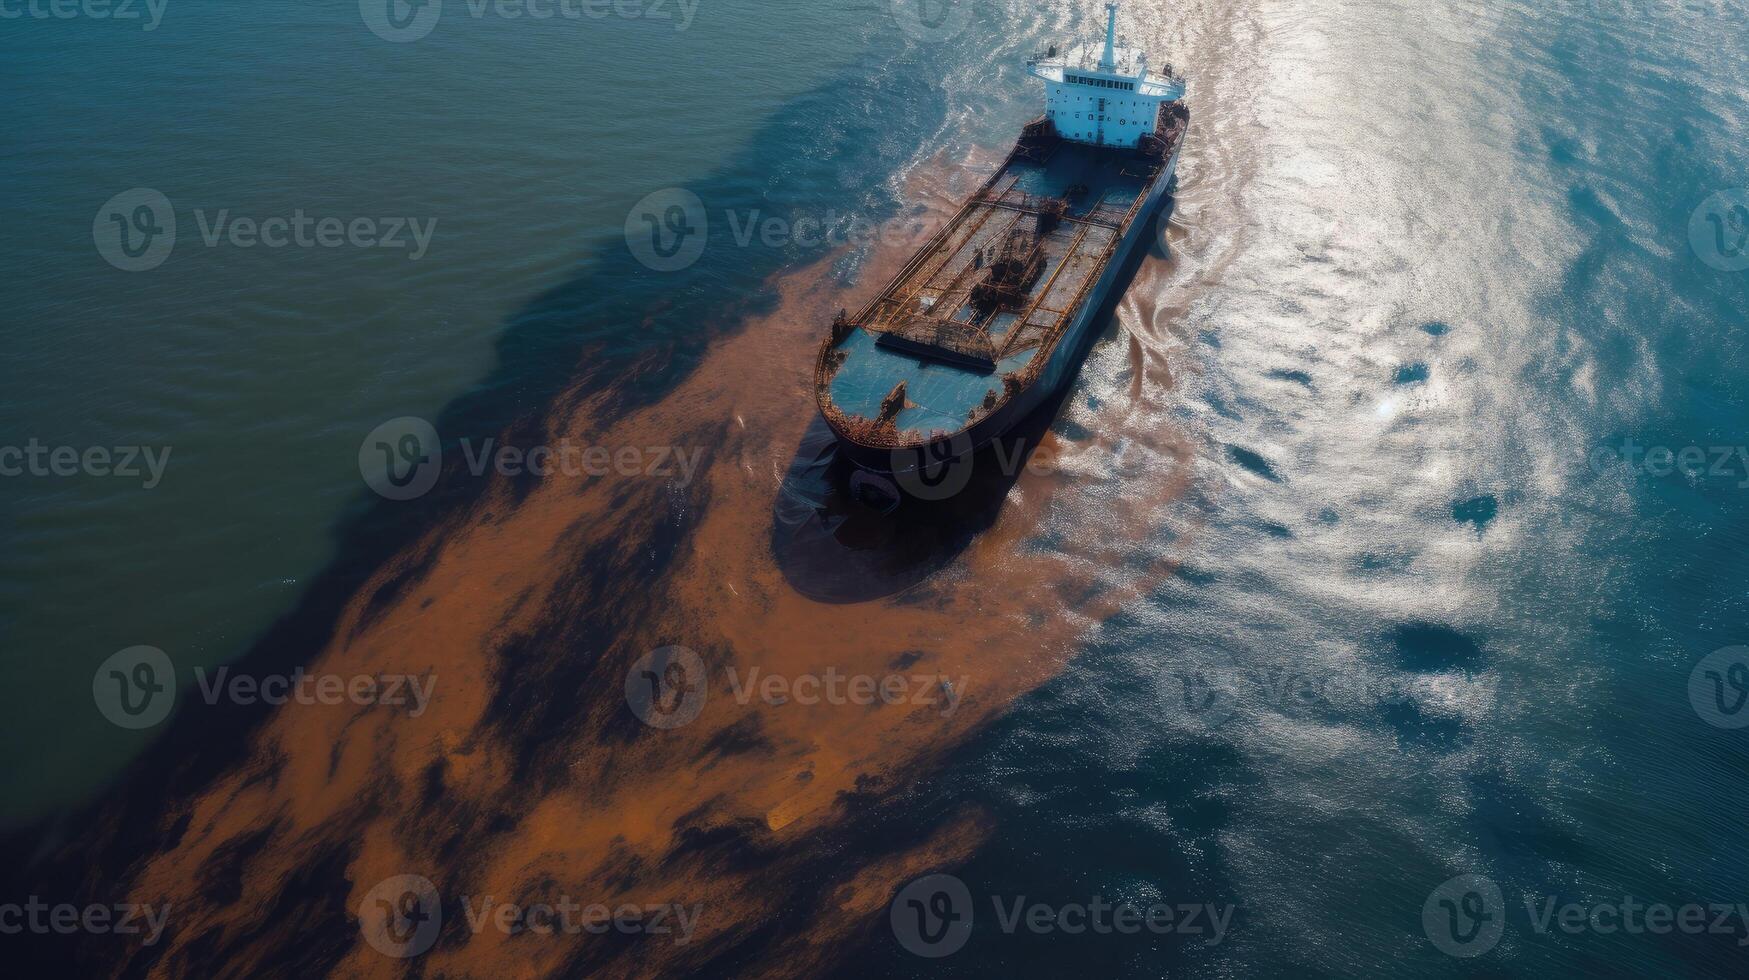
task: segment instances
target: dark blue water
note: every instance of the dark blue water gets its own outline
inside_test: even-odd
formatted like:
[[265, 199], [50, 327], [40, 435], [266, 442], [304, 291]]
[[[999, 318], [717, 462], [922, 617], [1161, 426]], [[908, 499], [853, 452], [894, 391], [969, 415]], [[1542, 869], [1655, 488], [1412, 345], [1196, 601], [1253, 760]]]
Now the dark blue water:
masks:
[[[974, 855], [948, 864], [978, 905], [966, 948], [941, 960], [916, 959], [873, 917], [848, 960], [866, 975], [1489, 974], [1729, 975], [1741, 972], [1749, 924], [1695, 934], [1538, 930], [1526, 903], [1749, 903], [1749, 735], [1689, 691], [1703, 657], [1749, 640], [1749, 385], [1744, 375], [1749, 289], [1731, 206], [1744, 198], [1749, 11], [1732, 4], [1263, 2], [1128, 5], [1129, 32], [1189, 75], [1194, 116], [1173, 216], [1054, 422], [1062, 475], [1011, 547], [1087, 560], [1122, 610], [1093, 616], [1066, 599], [1053, 612], [1074, 638], [1066, 667], [931, 769], [862, 843], [874, 851], [970, 809], [989, 834]], [[1018, 60], [1095, 11], [981, 2], [959, 30], [906, 32], [885, 6], [704, 4], [687, 31], [631, 20], [541, 25], [456, 16], [414, 45], [382, 43], [339, 1], [301, 5], [186, 3], [144, 37], [117, 24], [7, 21], [3, 78], [35, 96], [4, 111], [9, 195], [1, 413], [10, 442], [176, 445], [163, 489], [7, 478], [0, 582], [9, 820], [41, 819], [97, 793], [153, 743], [91, 714], [89, 672], [116, 648], [149, 642], [192, 664], [317, 646], [338, 599], [377, 560], [480, 493], [468, 487], [387, 519], [354, 466], [362, 434], [392, 415], [430, 415], [449, 439], [539, 416], [558, 394], [602, 400], [608, 418], [667, 403], [727, 337], [780, 351], [790, 338], [746, 332], [788, 270], [833, 253], [830, 277], [858, 283], [867, 249], [736, 247], [719, 223], [701, 263], [658, 275], [628, 256], [619, 228], [645, 193], [685, 186], [716, 209], [807, 215], [914, 215], [917, 193], [963, 193], [947, 162], [999, 149], [1035, 106]], [[90, 216], [115, 192], [150, 185], [185, 207], [433, 216], [441, 223], [428, 259], [350, 250], [302, 256], [193, 247], [188, 226], [161, 270], [122, 274], [93, 255]], [[1232, 906], [1223, 938], [1003, 933], [991, 901], [1082, 902]], [[1441, 884], [1463, 874], [1495, 883], [1499, 939], [1452, 958], [1435, 941]], [[666, 556], [623, 573], [660, 579]], [[1730, 656], [1711, 661], [1731, 698]]]
[[[971, 969], [1152, 975], [1164, 963], [1203, 972], [1725, 975], [1742, 970], [1744, 926], [1700, 935], [1537, 932], [1524, 903], [1738, 903], [1749, 862], [1737, 840], [1748, 800], [1743, 733], [1712, 726], [1690, 702], [1689, 675], [1709, 652], [1744, 642], [1748, 473], [1735, 453], [1749, 416], [1743, 372], [1749, 281], [1724, 252], [1691, 246], [1690, 223], [1708, 196], [1743, 185], [1744, 10], [1561, 4], [1481, 5], [1273, 5], [1208, 11], [1197, 30], [1198, 128], [1186, 159], [1174, 269], [1119, 317], [1145, 353], [1141, 366], [1116, 343], [1094, 353], [1068, 417], [1092, 430], [1107, 429], [1128, 368], [1169, 371], [1177, 388], [1151, 416], [1197, 442], [1201, 498], [1169, 516], [1153, 545], [1184, 557], [1178, 577], [1098, 630], [1076, 667], [1011, 715], [940, 791], [987, 804], [1004, 830], [963, 875], [978, 893], [1233, 902], [1238, 924], [1220, 946], [1057, 936], [1020, 942], [973, 930]], [[1461, 873], [1486, 876], [1502, 889], [1504, 934], [1476, 960], [1448, 959], [1430, 945], [1421, 912], [1436, 886]], [[1691, 454], [1686, 475], [1660, 455], [1631, 460], [1624, 441]], [[1222, 698], [1184, 698], [1184, 679], [1208, 680]]]
[[[622, 231], [629, 209], [649, 191], [693, 184], [720, 209], [877, 215], [885, 179], [922, 153], [943, 121], [939, 109], [897, 129], [867, 120], [870, 79], [911, 100], [932, 89], [932, 75], [886, 76], [905, 38], [890, 17], [797, 5], [791, 38], [773, 38], [755, 2], [713, 3], [681, 27], [680, 16], [513, 20], [458, 3], [417, 43], [388, 43], [366, 29], [357, 0], [237, 4], [222, 0], [177, 0], [157, 23], [86, 17], [7, 19], [0, 34], [0, 78], [26, 94], [4, 108], [5, 220], [0, 414], [7, 446], [148, 447], [169, 459], [160, 479], [76, 476], [0, 478], [0, 628], [5, 634], [0, 740], [16, 761], [4, 769], [0, 823], [16, 824], [87, 799], [150, 742], [144, 734], [119, 731], [91, 710], [90, 674], [115, 651], [141, 643], [163, 648], [186, 670], [230, 662], [305, 598], [328, 563], [353, 560], [343, 526], [409, 519], [406, 510], [374, 514], [356, 462], [360, 441], [385, 419], [450, 414], [445, 436], [490, 435], [590, 372], [655, 361], [656, 380], [630, 387], [618, 405], [659, 397], [787, 257], [779, 249], [723, 247], [688, 276], [655, 276], [628, 256]], [[434, 231], [417, 261], [412, 248], [207, 246], [201, 231], [221, 213], [248, 218], [412, 218]], [[175, 249], [159, 267], [131, 274], [108, 265], [93, 243], [93, 217], [113, 197], [137, 187], [162, 192], [180, 218]], [[868, 154], [841, 169], [828, 166], [834, 144], [868, 145]], [[752, 56], [769, 44], [786, 52], [782, 66]]]

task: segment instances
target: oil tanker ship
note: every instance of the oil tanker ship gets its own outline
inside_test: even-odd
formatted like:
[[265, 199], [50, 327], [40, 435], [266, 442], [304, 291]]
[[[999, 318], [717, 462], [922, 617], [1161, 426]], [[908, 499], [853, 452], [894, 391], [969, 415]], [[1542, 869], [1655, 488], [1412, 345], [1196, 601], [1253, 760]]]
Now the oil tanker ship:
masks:
[[1124, 45], [1117, 36], [1117, 4], [1108, 2], [1104, 41], [1050, 50], [1028, 61], [1029, 75], [1044, 80], [1046, 112], [1026, 126], [1003, 164], [863, 310], [839, 313], [815, 363], [816, 400], [844, 455], [864, 471], [897, 475], [965, 459], [1003, 434], [1052, 397], [1074, 375], [1097, 316], [1119, 294], [1126, 261], [1148, 234], [1170, 186], [1189, 119], [1183, 80], [1169, 64], [1152, 67], [1145, 52]]

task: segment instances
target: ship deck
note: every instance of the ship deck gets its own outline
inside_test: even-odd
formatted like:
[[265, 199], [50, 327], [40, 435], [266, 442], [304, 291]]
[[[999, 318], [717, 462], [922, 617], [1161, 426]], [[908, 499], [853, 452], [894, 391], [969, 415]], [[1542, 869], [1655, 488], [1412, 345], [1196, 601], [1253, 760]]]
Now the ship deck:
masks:
[[[854, 317], [841, 318], [822, 354], [819, 378], [822, 407], [838, 429], [864, 445], [892, 445], [959, 432], [1032, 381], [1110, 261], [1161, 164], [1143, 152], [1054, 140], [1041, 147], [1024, 139], [1000, 170], [902, 270], [876, 300]], [[993, 267], [1023, 254], [1000, 275]]]

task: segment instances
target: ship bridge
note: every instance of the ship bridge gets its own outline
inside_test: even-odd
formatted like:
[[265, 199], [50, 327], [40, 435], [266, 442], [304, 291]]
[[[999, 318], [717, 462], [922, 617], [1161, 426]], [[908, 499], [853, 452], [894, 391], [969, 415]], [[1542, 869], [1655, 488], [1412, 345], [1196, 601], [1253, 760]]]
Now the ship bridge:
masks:
[[1046, 81], [1046, 116], [1064, 139], [1103, 146], [1135, 147], [1143, 136], [1153, 133], [1161, 105], [1182, 99], [1186, 87], [1169, 64], [1153, 70], [1144, 51], [1122, 44], [1116, 33], [1118, 3], [1106, 3], [1107, 29], [1103, 44], [1080, 44], [1059, 53], [1055, 48], [1028, 62], [1029, 74]]

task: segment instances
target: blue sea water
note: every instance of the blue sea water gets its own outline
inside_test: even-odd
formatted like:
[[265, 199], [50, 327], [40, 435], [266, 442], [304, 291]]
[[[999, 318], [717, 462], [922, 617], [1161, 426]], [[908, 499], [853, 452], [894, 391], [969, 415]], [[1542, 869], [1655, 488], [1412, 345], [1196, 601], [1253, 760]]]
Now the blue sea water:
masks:
[[[1078, 452], [1078, 503], [1050, 509], [1033, 541], [1107, 535], [1113, 572], [1164, 560], [1177, 570], [1110, 620], [1088, 623], [1070, 667], [923, 781], [917, 821], [971, 803], [989, 815], [991, 840], [955, 873], [979, 904], [966, 949], [940, 961], [920, 961], [881, 934], [853, 966], [867, 975], [1488, 974], [1730, 975], [1741, 971], [1748, 933], [1539, 932], [1527, 902], [1749, 903], [1749, 734], [1711, 723], [1690, 695], [1690, 677], [1712, 651], [1749, 642], [1749, 434], [1749, 272], [1732, 271], [1734, 225], [1708, 246], [1708, 200], [1749, 184], [1744, 98], [1749, 11], [1736, 3], [1235, 1], [1126, 5], [1130, 33], [1189, 75], [1194, 115], [1171, 225], [1090, 355], [1055, 428]], [[0, 152], [9, 180], [0, 407], [7, 443], [174, 446], [163, 486], [149, 491], [113, 480], [2, 479], [0, 711], [8, 822], [42, 819], [98, 792], [150, 738], [114, 730], [90, 710], [90, 671], [116, 648], [148, 642], [193, 665], [234, 658], [326, 567], [345, 566], [372, 501], [357, 478], [358, 441], [384, 418], [428, 414], [449, 430], [492, 432], [576, 382], [621, 409], [659, 400], [745, 315], [767, 307], [769, 280], [827, 248], [726, 248], [679, 275], [655, 276], [626, 258], [621, 224], [643, 194], [687, 186], [713, 208], [883, 218], [906, 212], [905, 187], [942, 161], [1001, 147], [1035, 108], [1019, 59], [1098, 13], [1069, 4], [971, 2], [967, 18], [907, 31], [888, 6], [703, 1], [690, 27], [635, 18], [539, 23], [449, 12], [428, 39], [391, 45], [365, 30], [351, 1], [240, 5], [189, 0], [149, 33], [118, 23], [19, 19], [0, 25], [8, 103]], [[411, 216], [438, 220], [431, 254], [417, 261], [383, 250], [284, 252], [199, 247], [194, 210]], [[1129, 902], [1214, 903], [1236, 909], [1220, 943], [1179, 936], [1005, 935], [991, 901]], [[147, 274], [113, 270], [92, 248], [91, 218], [112, 195], [140, 185], [164, 192], [185, 222], [171, 261]], [[1423, 914], [1442, 883], [1477, 874], [1500, 887], [1500, 939], [1472, 960], [1441, 953]], [[1707, 463], [1683, 473], [1634, 447], [1696, 448]], [[1162, 469], [1190, 469], [1192, 493], [1149, 499]], [[833, 270], [852, 283], [867, 255], [853, 248]]]
[[[1741, 82], [1748, 52], [1743, 8], [1590, 4], [1210, 4], [1168, 28], [1196, 78], [1197, 125], [1183, 167], [1171, 269], [1127, 300], [1118, 317], [1143, 359], [1112, 342], [1091, 356], [1067, 417], [1097, 429], [1139, 370], [1171, 372], [1175, 390], [1148, 414], [1195, 440], [1202, 493], [1155, 544], [1184, 558], [1177, 577], [1100, 629], [1076, 667], [1012, 715], [941, 791], [987, 801], [1004, 831], [967, 873], [976, 893], [1232, 902], [1237, 924], [1223, 943], [1112, 943], [1093, 936], [1000, 943], [973, 932], [980, 968], [1151, 975], [1164, 963], [1202, 973], [1727, 975], [1741, 970], [1745, 934], [1667, 935], [1535, 927], [1543, 903], [1736, 903], [1749, 865], [1737, 840], [1749, 800], [1742, 732], [1713, 727], [1690, 702], [1689, 676], [1711, 651], [1744, 643], [1746, 475], [1734, 453], [1749, 415], [1743, 373], [1749, 280], [1689, 233], [1704, 200], [1745, 183]], [[1438, 885], [1467, 873], [1499, 884], [1505, 931], [1483, 957], [1456, 960], [1431, 949], [1421, 913]], [[1686, 475], [1631, 446], [1704, 451]]]
[[[0, 479], [0, 632], [1, 744], [13, 762], [0, 771], [0, 825], [17, 825], [85, 800], [149, 744], [150, 734], [118, 730], [91, 710], [91, 673], [113, 652], [142, 643], [166, 650], [185, 673], [230, 662], [299, 602], [322, 569], [351, 561], [347, 527], [418, 516], [374, 513], [356, 461], [363, 437], [383, 421], [464, 406], [448, 431], [492, 434], [508, 419], [534, 411], [570, 379], [581, 346], [596, 344], [591, 364], [633, 360], [686, 338], [672, 374], [697, 358], [703, 317], [651, 324], [676, 282], [599, 272], [626, 255], [624, 218], [643, 194], [720, 174], [712, 204], [759, 207], [769, 186], [801, 196], [830, 185], [839, 210], [869, 206], [822, 166], [805, 173], [751, 142], [768, 127], [810, 127], [828, 81], [866, 53], [856, 36], [883, 38], [892, 21], [805, 5], [792, 10], [790, 37], [772, 38], [755, 0], [664, 7], [669, 15], [531, 20], [459, 2], [417, 43], [390, 43], [368, 30], [358, 0], [252, 3], [173, 0], [158, 19], [76, 16], [21, 16], [0, 22], [0, 77], [18, 96], [0, 110], [6, 183], [0, 413], [7, 447], [148, 447], [167, 462], [158, 481], [137, 461], [138, 477], [23, 476]], [[390, 248], [207, 245], [221, 219], [287, 220], [411, 219], [431, 231], [425, 254]], [[138, 187], [162, 192], [179, 218], [175, 248], [161, 266], [137, 273], [112, 268], [94, 246], [93, 219], [112, 197]], [[754, 288], [782, 257], [755, 248], [734, 277], [704, 269], [683, 290], [707, 309]], [[782, 48], [782, 64], [752, 53]]]

